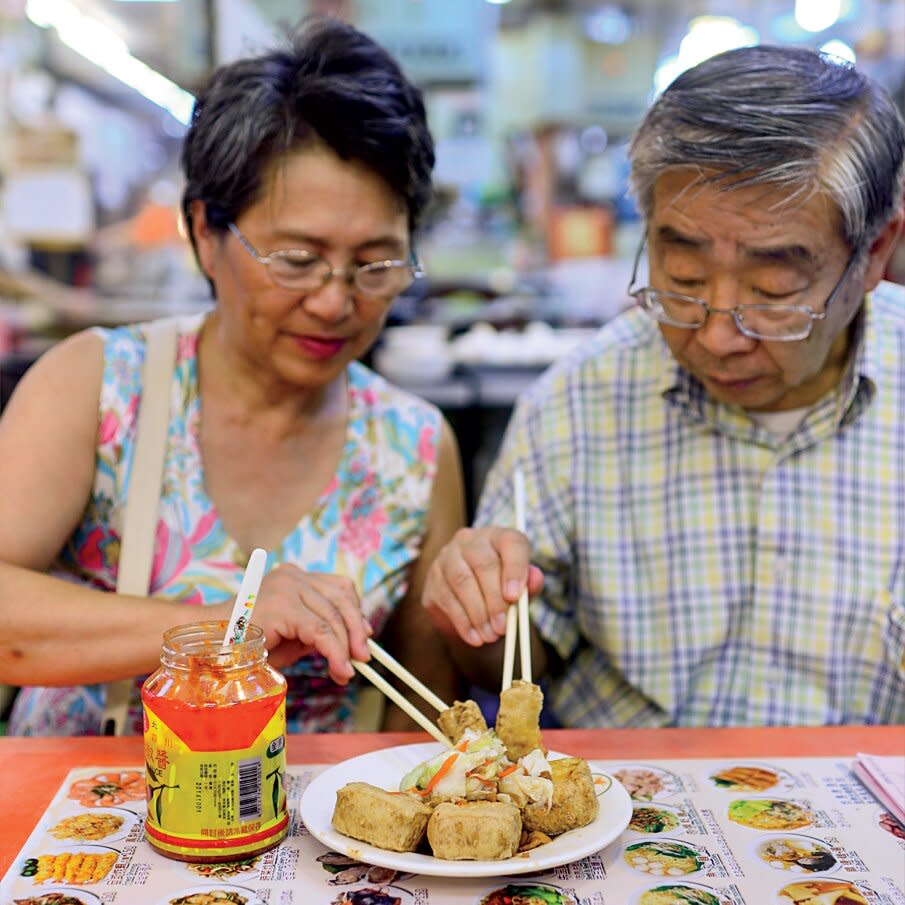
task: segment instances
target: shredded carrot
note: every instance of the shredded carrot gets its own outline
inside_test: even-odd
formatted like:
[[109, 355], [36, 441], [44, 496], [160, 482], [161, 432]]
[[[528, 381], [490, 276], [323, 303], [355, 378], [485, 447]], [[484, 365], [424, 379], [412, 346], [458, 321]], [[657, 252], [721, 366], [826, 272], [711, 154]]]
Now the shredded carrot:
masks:
[[465, 752], [469, 744], [469, 740], [467, 738], [463, 738], [460, 742], [456, 747], [456, 751]]
[[426, 792], [432, 792], [441, 778], [448, 773], [452, 766], [458, 758], [458, 753], [453, 753], [443, 763], [439, 769], [429, 781], [426, 787]]
[[498, 780], [514, 772], [518, 769], [518, 764], [511, 764], [510, 766], [501, 771], [498, 775]]

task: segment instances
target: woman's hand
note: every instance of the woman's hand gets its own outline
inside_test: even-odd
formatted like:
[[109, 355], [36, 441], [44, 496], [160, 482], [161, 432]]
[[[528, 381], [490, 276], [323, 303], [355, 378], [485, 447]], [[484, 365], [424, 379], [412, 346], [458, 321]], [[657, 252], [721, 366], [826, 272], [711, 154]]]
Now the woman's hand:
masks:
[[366, 660], [370, 658], [366, 641], [373, 631], [361, 611], [359, 597], [351, 579], [331, 574], [306, 572], [294, 565], [283, 563], [267, 574], [262, 583], [255, 605], [253, 622], [263, 628], [271, 664], [278, 668], [287, 666], [315, 651], [327, 659], [331, 678], [341, 684], [347, 683], [355, 673], [349, 658]]
[[491, 526], [477, 529], [464, 528], [459, 530], [434, 560], [426, 581], [422, 602], [434, 624], [448, 636], [456, 634], [471, 647], [494, 643], [505, 634], [507, 607], [517, 602], [526, 584], [530, 594], [538, 594], [543, 584], [543, 574], [537, 567], [530, 565], [530, 545], [527, 537], [514, 529]]

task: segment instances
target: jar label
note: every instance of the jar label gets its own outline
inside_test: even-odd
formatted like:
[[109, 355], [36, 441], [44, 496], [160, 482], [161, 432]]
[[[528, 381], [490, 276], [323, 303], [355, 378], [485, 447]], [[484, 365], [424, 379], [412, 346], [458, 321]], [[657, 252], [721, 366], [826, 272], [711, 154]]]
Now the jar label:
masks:
[[[146, 831], [154, 848], [178, 856], [238, 856], [265, 849], [285, 836], [288, 826], [286, 789], [285, 716], [285, 693], [214, 708], [196, 708], [166, 699], [145, 700], [145, 755], [148, 793]], [[226, 747], [223, 741], [231, 735], [242, 747]], [[261, 727], [253, 738], [248, 738], [248, 726]], [[197, 730], [201, 723], [210, 724], [203, 738]], [[236, 732], [244, 732], [246, 737], [236, 740]]]

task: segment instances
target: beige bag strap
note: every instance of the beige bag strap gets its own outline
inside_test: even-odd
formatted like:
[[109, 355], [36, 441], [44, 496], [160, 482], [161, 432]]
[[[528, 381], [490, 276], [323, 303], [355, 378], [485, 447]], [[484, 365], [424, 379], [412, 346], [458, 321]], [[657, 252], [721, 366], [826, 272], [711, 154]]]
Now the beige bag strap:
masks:
[[[141, 403], [139, 409], [129, 487], [125, 502], [118, 568], [117, 593], [143, 596], [148, 594], [153, 556], [160, 492], [169, 422], [169, 408], [171, 383], [176, 354], [177, 323], [173, 318], [151, 322], [145, 328], [146, 346]], [[105, 705], [101, 725], [103, 735], [121, 735], [125, 730], [129, 703], [135, 679], [126, 679], [107, 683]]]

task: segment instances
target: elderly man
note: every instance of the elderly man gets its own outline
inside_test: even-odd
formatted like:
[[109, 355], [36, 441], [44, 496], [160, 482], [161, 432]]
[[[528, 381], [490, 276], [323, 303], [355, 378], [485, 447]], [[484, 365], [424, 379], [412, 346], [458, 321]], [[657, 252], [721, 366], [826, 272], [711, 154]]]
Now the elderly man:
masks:
[[[648, 283], [629, 287], [637, 305], [605, 326], [591, 342], [551, 370], [520, 400], [482, 496], [475, 528], [460, 531], [433, 564], [422, 601], [463, 667], [481, 684], [497, 685], [506, 609], [527, 583], [531, 592], [535, 673], [548, 679], [547, 706], [567, 726], [776, 725], [905, 721], [905, 289], [880, 281], [902, 224], [905, 128], [888, 94], [852, 67], [808, 50], [760, 46], [722, 53], [680, 76], [653, 104], [631, 143], [632, 185], [644, 217]], [[526, 536], [513, 530], [512, 484], [517, 468], [525, 473], [528, 509]]]

